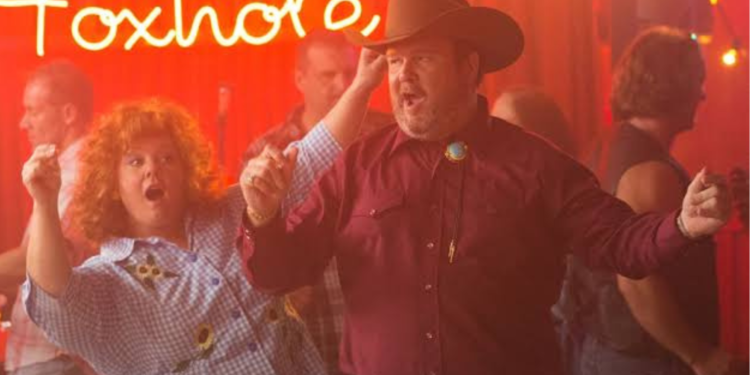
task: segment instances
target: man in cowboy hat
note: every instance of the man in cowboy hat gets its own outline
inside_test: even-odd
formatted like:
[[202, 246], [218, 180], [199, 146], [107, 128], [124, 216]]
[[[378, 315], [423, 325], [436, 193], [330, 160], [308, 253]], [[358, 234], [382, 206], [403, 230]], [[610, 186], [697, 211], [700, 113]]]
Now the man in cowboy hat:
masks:
[[382, 130], [350, 146], [312, 189], [306, 201], [284, 220], [277, 212], [297, 166], [293, 156], [270, 152], [249, 163], [241, 178], [247, 206], [247, 220], [241, 241], [248, 279], [257, 287], [276, 294], [314, 283], [335, 254], [346, 305], [345, 327], [340, 360], [342, 372], [359, 375], [468, 374], [557, 374], [561, 369], [548, 310], [559, 290], [565, 250], [572, 248], [590, 264], [638, 278], [654, 271], [686, 252], [696, 238], [716, 232], [726, 221], [731, 207], [723, 178], [703, 172], [692, 182], [680, 210], [666, 215], [635, 215], [627, 205], [602, 191], [588, 170], [542, 140], [488, 114], [486, 100], [476, 92], [480, 75], [509, 66], [520, 54], [524, 43], [520, 29], [508, 15], [494, 9], [471, 7], [463, 0], [392, 0], [390, 4], [385, 39], [375, 42], [354, 36], [356, 42], [386, 55], [392, 103], [398, 127]]

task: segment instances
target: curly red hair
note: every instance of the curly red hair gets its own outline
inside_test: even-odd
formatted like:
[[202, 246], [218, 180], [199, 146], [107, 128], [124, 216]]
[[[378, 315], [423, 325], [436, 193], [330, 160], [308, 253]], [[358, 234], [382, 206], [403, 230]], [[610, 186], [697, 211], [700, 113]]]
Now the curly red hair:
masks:
[[95, 243], [100, 244], [110, 238], [126, 236], [127, 212], [118, 194], [118, 165], [134, 140], [141, 137], [166, 134], [170, 136], [178, 149], [186, 174], [187, 206], [193, 207], [211, 203], [219, 198], [224, 190], [215, 163], [213, 163], [211, 147], [202, 135], [197, 122], [183, 107], [167, 101], [154, 98], [116, 105], [109, 113], [100, 117], [91, 133], [87, 137], [86, 142], [81, 152], [80, 169], [72, 205], [74, 218], [87, 238]]

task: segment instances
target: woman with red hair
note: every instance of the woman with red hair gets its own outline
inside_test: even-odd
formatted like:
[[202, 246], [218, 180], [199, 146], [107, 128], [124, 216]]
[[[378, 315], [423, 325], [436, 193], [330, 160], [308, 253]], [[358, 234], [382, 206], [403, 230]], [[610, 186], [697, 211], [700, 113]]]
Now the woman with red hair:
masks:
[[74, 219], [85, 238], [99, 246], [102, 254], [71, 270], [63, 248], [71, 243], [63, 239], [55, 206], [60, 182], [54, 146], [39, 146], [24, 168], [24, 181], [34, 200], [28, 267], [29, 280], [24, 286], [24, 301], [30, 316], [59, 347], [83, 357], [101, 374], [150, 374], [176, 372], [196, 374], [323, 374], [322, 363], [303, 325], [283, 299], [259, 293], [244, 279], [241, 260], [234, 246], [245, 205], [240, 189], [222, 187], [209, 148], [195, 120], [180, 106], [154, 99], [119, 105], [99, 121], [82, 151], [82, 168], [73, 202]]

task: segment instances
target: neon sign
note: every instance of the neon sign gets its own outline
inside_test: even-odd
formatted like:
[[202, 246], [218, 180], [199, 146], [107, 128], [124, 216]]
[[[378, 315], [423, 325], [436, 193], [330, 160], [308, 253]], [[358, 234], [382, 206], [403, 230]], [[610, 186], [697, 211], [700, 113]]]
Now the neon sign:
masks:
[[[197, 38], [201, 24], [207, 19], [216, 43], [227, 48], [241, 42], [253, 45], [262, 45], [271, 42], [281, 30], [281, 24], [284, 18], [289, 18], [297, 35], [301, 38], [307, 34], [299, 18], [304, 0], [286, 0], [281, 8], [260, 2], [250, 2], [243, 6], [236, 16], [234, 30], [228, 35], [223, 35], [219, 25], [219, 16], [212, 6], [202, 6], [194, 16], [187, 33], [183, 19], [182, 0], [174, 0], [174, 27], [161, 36], [154, 36], [149, 28], [162, 14], [162, 8], [157, 6], [151, 9], [145, 17], [139, 18], [129, 9], [125, 8], [116, 13], [109, 9], [98, 7], [86, 7], [79, 10], [74, 17], [71, 26], [71, 33], [77, 45], [87, 50], [96, 51], [105, 49], [112, 45], [118, 34], [118, 27], [126, 21], [135, 29], [122, 46], [127, 50], [131, 50], [140, 40], [149, 45], [160, 48], [175, 44], [185, 48], [193, 45]], [[326, 6], [324, 14], [324, 26], [330, 30], [340, 30], [353, 25], [362, 17], [362, 7], [359, 0], [331, 0]], [[0, 7], [37, 7], [36, 53], [40, 56], [44, 56], [45, 38], [45, 17], [47, 8], [68, 8], [69, 4], [67, 0], [0, 0]], [[88, 18], [95, 19], [108, 30], [105, 36], [95, 39], [82, 33], [81, 23]], [[247, 31], [245, 25], [246, 18], [253, 13], [258, 13], [269, 27], [263, 34], [252, 34]], [[353, 9], [352, 14], [342, 19], [334, 20], [333, 12], [343, 3], [349, 3]], [[371, 34], [379, 25], [381, 18], [376, 14], [361, 32], [366, 36]]]

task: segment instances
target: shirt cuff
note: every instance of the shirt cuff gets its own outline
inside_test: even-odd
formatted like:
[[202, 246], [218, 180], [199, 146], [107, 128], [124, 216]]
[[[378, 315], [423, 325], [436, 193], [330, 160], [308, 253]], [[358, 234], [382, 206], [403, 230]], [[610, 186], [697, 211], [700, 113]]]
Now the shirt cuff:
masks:
[[261, 228], [256, 228], [251, 222], [247, 215], [243, 213], [239, 237], [237, 242], [237, 246], [240, 251], [243, 258], [247, 264], [256, 252], [257, 238], [258, 232], [261, 231], [270, 235], [280, 231], [283, 226], [283, 222], [281, 217], [278, 213], [274, 218]]
[[657, 236], [656, 240], [659, 248], [663, 249], [669, 253], [667, 256], [671, 255], [676, 256], [684, 254], [690, 247], [698, 241], [687, 238], [679, 229], [677, 225], [677, 218], [681, 211], [678, 210], [666, 216], [662, 221], [657, 232]]
[[330, 168], [333, 164], [337, 157], [341, 154], [342, 148], [335, 140], [323, 122], [321, 121], [302, 139], [289, 145], [288, 150], [293, 147], [297, 148], [299, 152], [297, 158], [297, 166], [294, 172], [289, 190], [282, 203], [281, 209], [282, 215], [286, 215], [290, 209], [295, 207], [304, 201], [319, 175]]

